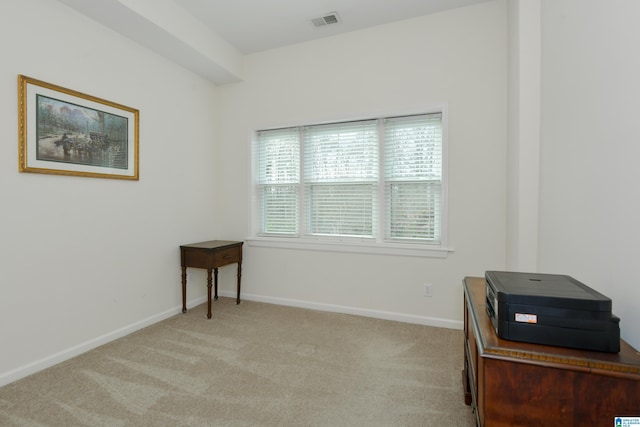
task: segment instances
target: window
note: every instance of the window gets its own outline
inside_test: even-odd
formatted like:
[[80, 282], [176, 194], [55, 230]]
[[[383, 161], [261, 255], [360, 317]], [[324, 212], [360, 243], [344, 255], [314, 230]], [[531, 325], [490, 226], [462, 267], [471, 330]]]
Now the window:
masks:
[[298, 201], [300, 182], [300, 169], [299, 132], [296, 128], [258, 132], [257, 149], [257, 185], [259, 190], [258, 213], [261, 219], [260, 234], [281, 235], [297, 235], [299, 228], [299, 213], [300, 205]]
[[255, 196], [253, 210], [255, 234], [258, 238], [294, 238], [301, 242], [355, 243], [363, 245], [423, 244], [432, 248], [443, 246], [444, 188], [444, 155], [442, 113], [426, 114], [258, 131], [254, 144], [254, 186]]
[[377, 184], [379, 171], [378, 162], [378, 138], [376, 121], [364, 121], [303, 127], [302, 133], [304, 164], [304, 199], [306, 203], [305, 216], [308, 220], [306, 234], [317, 236], [345, 236], [374, 237], [374, 231]]
[[417, 116], [386, 119], [384, 125], [384, 144], [385, 148], [384, 163], [384, 182], [386, 210], [389, 216], [387, 222], [387, 237], [391, 239], [412, 239], [439, 242], [441, 235], [442, 162], [442, 137], [441, 114], [426, 116]]

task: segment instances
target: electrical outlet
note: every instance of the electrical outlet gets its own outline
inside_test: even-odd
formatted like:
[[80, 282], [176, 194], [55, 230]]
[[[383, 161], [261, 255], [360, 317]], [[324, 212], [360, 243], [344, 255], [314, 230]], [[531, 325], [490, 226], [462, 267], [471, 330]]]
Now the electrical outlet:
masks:
[[432, 297], [433, 295], [433, 287], [431, 283], [425, 283], [424, 286], [424, 296], [427, 297]]

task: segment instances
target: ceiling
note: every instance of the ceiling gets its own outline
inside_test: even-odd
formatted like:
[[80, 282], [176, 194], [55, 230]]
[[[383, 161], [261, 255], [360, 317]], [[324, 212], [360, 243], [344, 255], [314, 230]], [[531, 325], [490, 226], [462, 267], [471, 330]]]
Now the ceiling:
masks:
[[[173, 0], [176, 2], [241, 52], [248, 54], [383, 24], [479, 3], [488, 0]], [[341, 21], [336, 24], [316, 27], [311, 23], [312, 19], [321, 17], [336, 11]]]
[[[246, 55], [384, 24], [484, 2], [491, 0], [165, 0], [160, 2], [143, 0], [58, 0], [75, 10], [217, 84], [223, 84], [241, 81], [243, 72], [243, 57]], [[312, 19], [321, 18], [331, 13], [337, 13], [339, 23], [317, 27], [312, 24]]]

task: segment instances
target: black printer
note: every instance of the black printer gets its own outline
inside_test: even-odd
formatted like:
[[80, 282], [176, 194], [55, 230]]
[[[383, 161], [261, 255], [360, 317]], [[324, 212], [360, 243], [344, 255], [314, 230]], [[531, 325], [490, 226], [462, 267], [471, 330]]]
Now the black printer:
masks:
[[487, 312], [498, 336], [504, 339], [588, 350], [608, 352], [620, 352], [620, 339], [619, 318], [612, 314], [612, 300], [569, 276], [563, 275], [498, 271], [485, 271]]

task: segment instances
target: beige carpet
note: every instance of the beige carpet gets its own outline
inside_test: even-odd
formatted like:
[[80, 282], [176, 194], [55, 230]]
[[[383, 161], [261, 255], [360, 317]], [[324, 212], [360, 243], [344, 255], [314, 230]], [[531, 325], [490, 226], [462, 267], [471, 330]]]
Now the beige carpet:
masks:
[[464, 405], [461, 381], [463, 334], [459, 331], [245, 301], [236, 307], [233, 299], [223, 298], [213, 304], [213, 320], [205, 319], [206, 305], [202, 305], [29, 377], [0, 388], [0, 426], [387, 426], [473, 426], [472, 409]]

